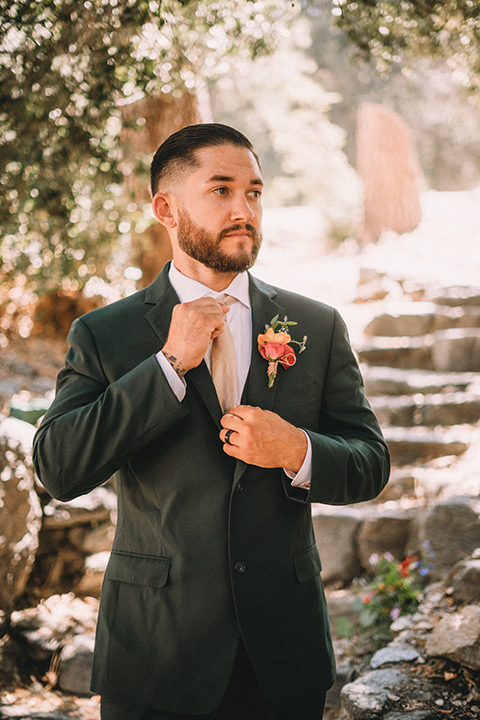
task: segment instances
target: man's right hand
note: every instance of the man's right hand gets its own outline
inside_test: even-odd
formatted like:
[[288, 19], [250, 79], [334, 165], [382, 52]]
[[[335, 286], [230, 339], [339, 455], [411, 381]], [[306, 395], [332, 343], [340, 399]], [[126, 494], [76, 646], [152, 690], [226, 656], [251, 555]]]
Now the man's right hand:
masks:
[[209, 296], [189, 302], [178, 304], [174, 307], [168, 336], [162, 352], [181, 378], [187, 371], [199, 365], [205, 356], [210, 340], [218, 336], [223, 332], [225, 315], [230, 309]]

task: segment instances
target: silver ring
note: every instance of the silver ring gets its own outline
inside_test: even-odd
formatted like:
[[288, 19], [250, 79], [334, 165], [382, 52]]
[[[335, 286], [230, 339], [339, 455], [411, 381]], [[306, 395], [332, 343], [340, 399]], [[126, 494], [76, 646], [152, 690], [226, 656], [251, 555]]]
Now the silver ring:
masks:
[[234, 430], [230, 429], [226, 431], [225, 438], [224, 442], [227, 444], [231, 444], [230, 441], [230, 437]]

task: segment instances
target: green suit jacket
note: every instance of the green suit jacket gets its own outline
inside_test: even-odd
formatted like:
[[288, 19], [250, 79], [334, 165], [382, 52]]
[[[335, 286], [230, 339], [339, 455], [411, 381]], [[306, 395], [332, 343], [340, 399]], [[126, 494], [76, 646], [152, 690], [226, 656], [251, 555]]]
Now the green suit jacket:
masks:
[[[285, 708], [314, 703], [334, 680], [334, 662], [325, 601], [320, 575], [321, 566], [312, 527], [310, 502], [346, 504], [376, 497], [388, 479], [388, 451], [373, 413], [365, 398], [361, 376], [341, 318], [333, 308], [263, 284], [250, 276], [253, 329], [251, 364], [242, 402], [272, 410], [310, 435], [313, 451], [313, 473], [310, 492], [292, 486], [281, 469], [262, 469], [228, 457], [219, 438], [221, 411], [206, 363], [186, 373], [187, 391], [182, 403], [174, 395], [154, 355], [165, 343], [176, 295], [168, 280], [168, 266], [149, 287], [121, 301], [91, 312], [74, 322], [69, 335], [71, 347], [58, 378], [56, 398], [35, 437], [34, 460], [39, 477], [52, 496], [65, 501], [90, 491], [116, 473], [118, 520], [114, 545], [103, 585], [91, 689], [115, 700], [173, 712], [198, 714], [212, 711], [224, 695], [241, 633], [261, 685], [271, 702]], [[276, 314], [297, 321], [298, 336], [308, 335], [307, 349], [289, 369], [280, 369], [273, 388], [267, 388], [267, 363], [257, 350], [256, 337]]]

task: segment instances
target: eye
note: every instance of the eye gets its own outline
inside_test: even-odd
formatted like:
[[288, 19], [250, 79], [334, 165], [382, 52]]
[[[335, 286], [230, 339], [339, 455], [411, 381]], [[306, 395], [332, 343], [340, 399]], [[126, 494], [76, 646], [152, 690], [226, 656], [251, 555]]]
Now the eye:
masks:
[[261, 190], [254, 189], [253, 191], [252, 189], [249, 193], [250, 196], [256, 199], [260, 199], [262, 194]]
[[228, 192], [228, 188], [224, 186], [213, 189], [213, 192], [220, 195], [226, 195]]

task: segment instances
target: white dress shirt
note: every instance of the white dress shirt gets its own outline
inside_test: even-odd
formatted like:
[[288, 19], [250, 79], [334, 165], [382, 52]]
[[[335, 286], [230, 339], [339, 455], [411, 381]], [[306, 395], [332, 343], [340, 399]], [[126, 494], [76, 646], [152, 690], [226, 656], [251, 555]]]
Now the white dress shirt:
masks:
[[[252, 324], [251, 307], [249, 293], [249, 280], [246, 272], [239, 273], [225, 290], [221, 292], [216, 292], [197, 281], [181, 273], [172, 262], [169, 272], [169, 280], [181, 303], [190, 302], [203, 297], [221, 298], [225, 293], [235, 298], [238, 302], [232, 304], [226, 316], [235, 346], [237, 366], [237, 394], [236, 403], [240, 404], [242, 394], [249, 370], [252, 347]], [[178, 375], [160, 350], [156, 355], [160, 366], [169, 384], [179, 401], [184, 399], [186, 392], [186, 381]], [[302, 466], [297, 474], [288, 470], [284, 470], [294, 486], [301, 486], [308, 489], [311, 477], [312, 451], [310, 437], [305, 433], [308, 445], [307, 453]], [[204, 358], [209, 370], [211, 370], [211, 341]]]

